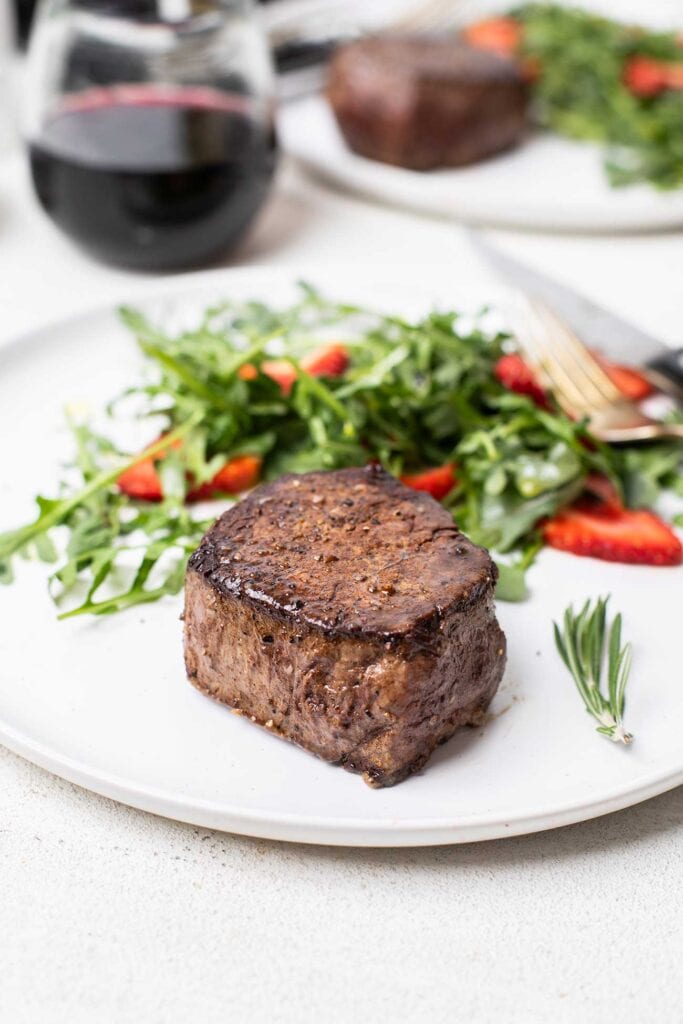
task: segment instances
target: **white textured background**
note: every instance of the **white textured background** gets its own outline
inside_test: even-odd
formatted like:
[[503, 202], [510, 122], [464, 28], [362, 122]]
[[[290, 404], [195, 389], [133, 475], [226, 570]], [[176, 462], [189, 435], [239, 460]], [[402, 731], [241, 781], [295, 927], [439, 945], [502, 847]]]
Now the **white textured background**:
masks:
[[0, 1019], [15, 1024], [90, 1024], [95, 1021], [173, 1024], [189, 1021], [319, 1024], [418, 1022], [604, 1024], [681, 1024], [681, 912], [683, 787], [628, 811], [545, 834], [458, 847], [391, 851], [318, 848], [239, 838], [169, 822], [112, 803], [52, 777], [0, 748]]

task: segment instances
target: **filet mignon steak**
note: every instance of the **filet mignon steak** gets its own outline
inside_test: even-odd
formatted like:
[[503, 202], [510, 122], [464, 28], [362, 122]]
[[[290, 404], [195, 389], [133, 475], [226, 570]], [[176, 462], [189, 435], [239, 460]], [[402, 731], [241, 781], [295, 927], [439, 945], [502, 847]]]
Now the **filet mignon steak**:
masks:
[[515, 61], [468, 45], [460, 40], [416, 37], [378, 36], [355, 41], [338, 49], [330, 64], [327, 95], [345, 140], [353, 151], [375, 160], [417, 170], [469, 165], [517, 144], [527, 129], [528, 87]]
[[186, 669], [191, 682], [202, 691], [328, 761], [360, 773], [371, 786], [393, 785], [424, 765], [435, 747], [462, 725], [480, 723], [500, 681], [505, 666], [505, 638], [495, 618], [492, 595], [498, 571], [487, 553], [460, 533], [447, 510], [426, 494], [410, 489], [377, 466], [288, 476], [257, 488], [216, 520], [190, 559], [187, 572], [184, 629]]

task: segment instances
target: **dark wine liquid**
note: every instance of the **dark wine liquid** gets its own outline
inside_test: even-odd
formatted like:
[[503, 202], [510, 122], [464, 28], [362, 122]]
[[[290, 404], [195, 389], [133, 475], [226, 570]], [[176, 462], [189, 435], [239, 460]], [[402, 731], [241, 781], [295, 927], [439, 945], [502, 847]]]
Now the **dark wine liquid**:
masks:
[[264, 200], [275, 165], [274, 136], [250, 116], [247, 100], [206, 89], [190, 89], [156, 94], [150, 87], [123, 87], [94, 91], [67, 100], [59, 113], [48, 122], [40, 139], [29, 147], [33, 182], [41, 204], [54, 221], [77, 242], [105, 261], [146, 269], [174, 269], [199, 265], [226, 253], [239, 240]]

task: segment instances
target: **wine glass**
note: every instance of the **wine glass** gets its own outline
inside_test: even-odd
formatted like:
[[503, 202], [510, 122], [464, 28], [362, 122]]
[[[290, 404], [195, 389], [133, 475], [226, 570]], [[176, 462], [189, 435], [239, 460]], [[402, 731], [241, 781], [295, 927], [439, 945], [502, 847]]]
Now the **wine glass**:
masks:
[[26, 128], [33, 185], [42, 207], [58, 226], [89, 252], [108, 262], [149, 270], [190, 268], [214, 260], [234, 248], [266, 197], [275, 167], [276, 150], [273, 123], [273, 79], [269, 53], [250, 0], [44, 0], [39, 7], [30, 44]]

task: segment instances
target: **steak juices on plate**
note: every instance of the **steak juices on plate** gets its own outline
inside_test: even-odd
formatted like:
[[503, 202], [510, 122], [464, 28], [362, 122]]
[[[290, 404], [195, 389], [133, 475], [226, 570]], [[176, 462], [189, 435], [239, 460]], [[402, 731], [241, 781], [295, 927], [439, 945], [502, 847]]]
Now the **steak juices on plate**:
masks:
[[286, 476], [256, 489], [218, 518], [187, 565], [185, 612], [185, 658], [189, 679], [202, 691], [328, 761], [358, 773], [372, 786], [394, 785], [423, 766], [437, 745], [448, 739], [459, 726], [480, 724], [501, 680], [505, 664], [505, 639], [495, 617], [492, 598], [498, 571], [487, 552], [460, 533], [448, 512], [428, 495], [408, 488], [376, 465], [368, 467]]

